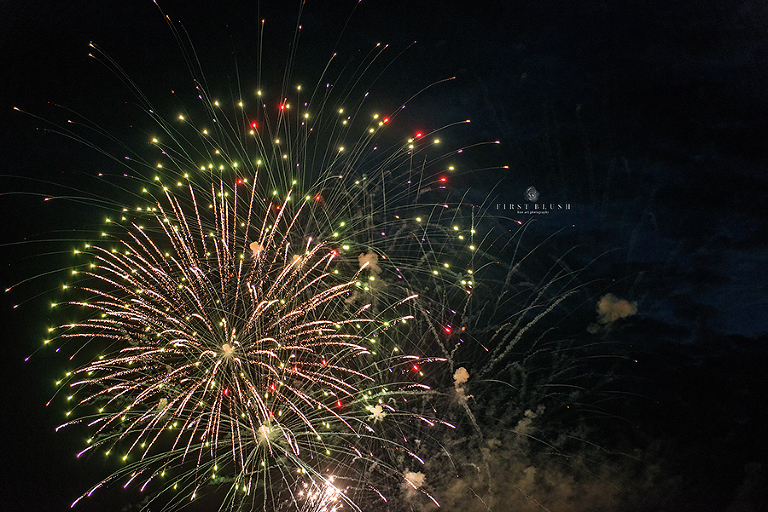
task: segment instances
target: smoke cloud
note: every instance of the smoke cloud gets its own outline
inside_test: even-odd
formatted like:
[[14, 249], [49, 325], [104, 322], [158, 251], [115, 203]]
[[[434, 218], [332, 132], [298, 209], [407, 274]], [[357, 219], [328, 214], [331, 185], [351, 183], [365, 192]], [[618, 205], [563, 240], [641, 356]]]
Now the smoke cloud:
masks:
[[367, 268], [371, 273], [375, 275], [379, 275], [382, 271], [378, 265], [378, 261], [379, 257], [375, 252], [370, 251], [366, 254], [362, 252], [358, 257], [359, 265], [362, 270], [367, 264]]
[[615, 322], [619, 320], [633, 315], [637, 313], [637, 301], [630, 302], [624, 299], [621, 299], [611, 293], [607, 293], [598, 301], [596, 310], [598, 314], [597, 324], [593, 323], [588, 326], [588, 332], [593, 333], [610, 330]]

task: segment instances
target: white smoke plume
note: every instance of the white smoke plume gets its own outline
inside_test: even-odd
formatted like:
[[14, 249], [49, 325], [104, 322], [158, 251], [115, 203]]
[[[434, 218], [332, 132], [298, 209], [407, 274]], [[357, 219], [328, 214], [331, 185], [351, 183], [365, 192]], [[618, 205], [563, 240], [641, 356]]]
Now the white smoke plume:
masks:
[[637, 313], [637, 301], [630, 302], [624, 299], [621, 299], [611, 293], [608, 293], [600, 298], [597, 304], [597, 309], [598, 317], [597, 324], [593, 323], [588, 326], [589, 333], [596, 333], [602, 330], [610, 330], [613, 324], [619, 320], [633, 315]]
[[406, 471], [404, 475], [404, 480], [401, 486], [408, 499], [412, 499], [420, 495], [419, 488], [423, 486], [426, 480], [425, 474], [421, 472]]
[[379, 275], [382, 271], [378, 265], [378, 261], [379, 257], [375, 252], [370, 251], [366, 254], [362, 252], [358, 257], [359, 265], [362, 270], [367, 264], [367, 268], [371, 273], [375, 275]]
[[466, 384], [470, 377], [469, 372], [463, 367], [459, 367], [454, 373], [453, 377], [454, 381], [454, 385], [458, 398], [460, 402], [466, 402], [468, 399], [473, 398], [472, 395], [466, 396]]

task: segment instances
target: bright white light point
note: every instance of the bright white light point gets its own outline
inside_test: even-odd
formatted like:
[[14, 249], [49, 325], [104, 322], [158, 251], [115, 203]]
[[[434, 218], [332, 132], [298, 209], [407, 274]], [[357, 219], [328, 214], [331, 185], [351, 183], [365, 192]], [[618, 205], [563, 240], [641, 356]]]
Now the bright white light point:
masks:
[[260, 442], [267, 441], [271, 440], [270, 439], [271, 431], [269, 427], [265, 425], [261, 425], [258, 430], [258, 434], [257, 434]]
[[224, 343], [222, 346], [222, 352], [223, 356], [229, 358], [233, 356], [234, 352], [234, 347], [228, 343]]
[[240, 102], [239, 101], [238, 106], [242, 107], [244, 106], [242, 102]]

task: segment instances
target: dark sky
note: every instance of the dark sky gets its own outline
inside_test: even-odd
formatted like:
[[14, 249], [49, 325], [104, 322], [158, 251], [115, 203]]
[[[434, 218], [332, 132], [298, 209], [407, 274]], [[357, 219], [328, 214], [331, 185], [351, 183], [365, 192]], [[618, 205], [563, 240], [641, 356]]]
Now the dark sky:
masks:
[[[480, 2], [362, 2], [337, 43], [355, 2], [307, 2], [294, 74], [296, 81], [315, 80], [333, 50], [344, 63], [379, 42], [390, 44], [388, 67], [375, 84], [371, 101], [393, 106], [425, 86], [451, 76], [457, 79], [429, 89], [407, 107], [409, 127], [426, 129], [468, 118], [473, 122], [453, 135], [471, 142], [501, 140], [501, 144], [473, 157], [476, 168], [509, 164], [509, 171], [488, 171], [465, 178], [473, 197], [490, 197], [487, 208], [522, 202], [525, 188], [535, 186], [543, 200], [572, 204], [570, 212], [540, 217], [530, 229], [533, 239], [565, 229], [551, 242], [552, 253], [577, 247], [572, 265], [588, 266], [588, 276], [609, 292], [638, 304], [638, 312], [608, 336], [621, 347], [621, 355], [639, 362], [621, 370], [621, 387], [642, 399], [611, 411], [643, 439], [636, 448], [650, 454], [659, 468], [654, 486], [669, 495], [631, 510], [766, 510], [767, 447], [761, 433], [768, 419], [763, 407], [767, 356], [768, 228], [768, 7], [760, 2], [727, 0]], [[55, 240], [75, 228], [85, 231], [98, 224], [91, 208], [70, 201], [64, 208], [44, 203], [40, 195], [68, 193], [98, 197], [100, 185], [93, 178], [93, 152], [64, 137], [42, 132], [47, 122], [12, 111], [13, 105], [60, 124], [70, 115], [52, 105], [61, 104], [126, 138], [136, 137], [134, 123], [143, 122], [130, 91], [103, 66], [87, 57], [91, 40], [117, 61], [154, 104], [173, 105], [170, 92], [190, 87], [182, 56], [160, 14], [151, 1], [66, 3], [31, 1], [0, 4], [2, 167], [3, 286], [68, 265]], [[44, 335], [46, 286], [56, 286], [55, 274], [42, 285], [20, 286], [3, 298], [3, 470], [0, 492], [5, 510], [63, 510], [91, 479], [81, 463], [74, 460], [70, 434], [52, 433], [61, 412], [45, 406], [58, 365], [55, 354], [40, 354], [24, 364]], [[296, 21], [296, 7], [240, 5], [252, 2], [162, 1], [163, 9], [187, 28], [212, 90], [254, 79], [260, 18], [267, 19], [262, 68], [264, 82], [280, 81]]]

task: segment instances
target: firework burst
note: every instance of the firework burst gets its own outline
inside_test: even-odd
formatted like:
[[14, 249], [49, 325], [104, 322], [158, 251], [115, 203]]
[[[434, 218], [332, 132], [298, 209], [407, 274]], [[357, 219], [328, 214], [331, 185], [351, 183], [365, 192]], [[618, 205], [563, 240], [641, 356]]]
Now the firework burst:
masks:
[[[196, 70], [191, 71], [198, 102], [173, 118], [160, 114], [138, 90], [133, 88], [159, 132], [148, 141], [157, 150], [148, 157], [132, 150], [127, 157], [103, 150], [77, 130], [83, 127], [108, 136], [107, 132], [80, 117], [59, 131], [101, 151], [125, 169], [110, 178], [136, 201], [111, 213], [99, 240], [86, 242], [75, 251], [81, 260], [55, 309], [78, 310], [81, 320], [51, 328], [50, 342], [71, 353], [74, 366], [58, 383], [69, 404], [67, 425], [83, 425], [89, 433], [86, 447], [77, 455], [100, 453], [120, 460], [121, 467], [86, 492], [74, 504], [114, 481], [150, 493], [159, 506], [174, 509], [209, 492], [220, 496], [221, 509], [358, 509], [362, 499], [386, 500], [424, 461], [417, 453], [429, 430], [441, 423], [425, 373], [430, 365], [452, 359], [444, 324], [472, 292], [474, 259], [481, 241], [476, 239], [474, 206], [452, 198], [446, 183], [461, 149], [443, 152], [439, 148], [442, 128], [403, 139], [386, 135], [402, 106], [389, 115], [363, 114], [367, 93], [336, 89], [322, 81], [306, 96], [299, 85], [292, 94], [269, 99], [258, 90], [250, 103], [239, 97], [225, 103], [212, 97]], [[385, 49], [378, 44], [348, 80], [355, 85]], [[115, 62], [92, 45], [93, 53], [127, 83], [133, 83]], [[409, 487], [431, 497], [420, 484]]]
[[97, 313], [81, 323], [68, 325], [59, 337], [87, 340], [105, 352], [72, 374], [78, 408], [98, 407], [98, 413], [79, 419], [96, 429], [87, 449], [123, 450], [131, 480], [140, 479], [144, 488], [150, 481], [192, 461], [195, 468], [173, 484], [194, 487], [193, 497], [202, 483], [222, 477], [247, 494], [272, 472], [319, 471], [341, 453], [355, 451], [364, 460], [366, 439], [377, 436], [367, 417], [378, 403], [408, 392], [410, 386], [387, 389], [379, 364], [396, 373], [423, 362], [417, 355], [396, 355], [386, 358], [375, 357], [371, 344], [390, 336], [387, 331], [413, 317], [397, 314], [397, 308], [417, 296], [408, 296], [375, 314], [370, 303], [350, 300], [370, 266], [367, 260], [349, 279], [341, 278], [334, 262], [337, 251], [321, 241], [291, 247], [292, 234], [302, 210], [287, 220], [288, 200], [279, 205], [268, 203], [267, 214], [249, 237], [248, 219], [239, 224], [243, 237], [232, 234], [227, 222], [253, 218], [253, 195], [249, 196], [247, 217], [239, 217], [221, 189], [213, 189], [211, 215], [217, 230], [207, 233], [192, 186], [189, 195], [194, 213], [187, 218], [178, 199], [167, 193], [170, 212], [157, 202], [156, 234], [135, 223], [113, 239], [114, 246], [89, 245], [94, 269], [82, 272], [93, 284], [79, 287], [94, 296], [92, 300], [70, 302]]

